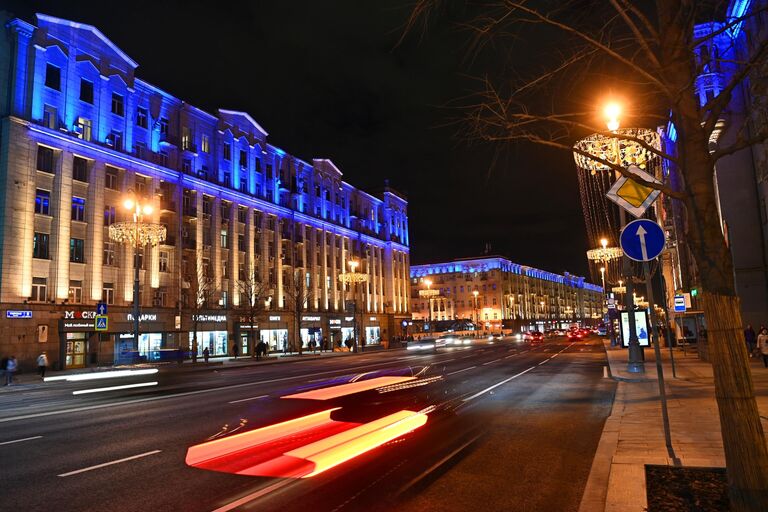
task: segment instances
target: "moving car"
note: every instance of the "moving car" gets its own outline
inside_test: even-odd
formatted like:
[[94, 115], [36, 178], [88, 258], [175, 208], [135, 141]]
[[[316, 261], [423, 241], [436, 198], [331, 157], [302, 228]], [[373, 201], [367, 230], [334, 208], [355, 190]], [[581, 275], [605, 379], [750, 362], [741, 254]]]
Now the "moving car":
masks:
[[418, 340], [410, 341], [406, 345], [407, 350], [410, 350], [422, 352], [427, 351], [436, 352], [439, 347], [444, 347], [447, 343], [447, 338], [442, 338], [426, 337]]
[[531, 331], [529, 340], [533, 343], [543, 342], [544, 340], [544, 336], [541, 332], [535, 331]]

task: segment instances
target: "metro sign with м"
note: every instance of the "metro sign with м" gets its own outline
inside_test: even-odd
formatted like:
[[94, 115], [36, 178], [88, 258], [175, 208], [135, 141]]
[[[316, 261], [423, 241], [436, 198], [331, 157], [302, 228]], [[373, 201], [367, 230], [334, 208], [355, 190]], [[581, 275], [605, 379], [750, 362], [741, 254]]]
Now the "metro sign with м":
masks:
[[656, 222], [646, 219], [637, 219], [627, 224], [622, 231], [620, 235], [620, 245], [625, 255], [634, 261], [645, 262], [652, 260], [659, 256], [663, 250], [665, 245], [665, 234], [662, 228]]

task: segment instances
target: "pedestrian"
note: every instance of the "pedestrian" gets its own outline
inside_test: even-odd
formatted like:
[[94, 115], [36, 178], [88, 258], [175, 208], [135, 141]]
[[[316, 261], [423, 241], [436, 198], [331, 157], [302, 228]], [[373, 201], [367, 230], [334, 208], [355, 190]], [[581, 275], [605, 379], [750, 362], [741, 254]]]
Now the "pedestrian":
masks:
[[260, 340], [256, 348], [256, 357], [258, 362], [260, 360], [262, 356], [266, 354], [266, 345], [264, 341]]
[[205, 347], [203, 351], [204, 360], [206, 364], [210, 361], [209, 360], [210, 352], [208, 347]]
[[237, 343], [235, 342], [233, 345], [232, 349], [234, 356], [235, 359], [237, 359], [239, 351], [239, 348]]
[[744, 332], [745, 338], [745, 343], [746, 341], [749, 357], [753, 357], [755, 351], [756, 343], [756, 335], [754, 330], [751, 325], [748, 325]]
[[17, 369], [17, 362], [15, 356], [11, 355], [8, 359], [5, 367], [6, 385], [10, 386], [13, 382], [14, 375]]
[[48, 363], [47, 353], [44, 351], [37, 357], [38, 372], [42, 379], [44, 379]]
[[764, 363], [764, 367], [768, 368], [768, 329], [762, 328], [759, 335], [757, 339], [758, 346]]

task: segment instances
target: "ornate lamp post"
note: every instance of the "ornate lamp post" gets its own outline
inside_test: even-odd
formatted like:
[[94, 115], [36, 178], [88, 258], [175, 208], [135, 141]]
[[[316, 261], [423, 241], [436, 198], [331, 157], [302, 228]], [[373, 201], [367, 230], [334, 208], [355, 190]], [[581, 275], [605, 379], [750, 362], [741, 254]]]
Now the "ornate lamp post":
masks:
[[360, 272], [356, 272], [356, 269], [359, 265], [359, 261], [353, 260], [349, 262], [350, 271], [342, 273], [338, 277], [340, 282], [353, 288], [353, 333], [356, 353], [359, 349], [358, 344], [358, 339], [359, 335], [357, 321], [357, 287], [358, 283], [368, 282], [368, 275]]
[[[130, 243], [134, 248], [134, 275], [133, 298], [133, 332], [137, 350], [139, 349], [139, 251], [148, 245], [153, 246], [165, 240], [166, 236], [166, 227], [160, 224], [149, 222], [144, 222], [144, 217], [152, 214], [154, 210], [149, 202], [143, 203], [132, 194], [123, 203], [124, 208], [133, 213], [133, 220], [115, 223], [109, 226], [109, 237], [119, 243]], [[149, 346], [147, 352], [147, 362], [149, 359]]]
[[423, 280], [423, 283], [427, 286], [427, 290], [419, 290], [419, 297], [428, 299], [428, 311], [429, 309], [428, 317], [430, 328], [429, 330], [432, 330], [431, 326], [432, 324], [432, 299], [439, 295], [439, 290], [432, 290], [430, 286], [434, 283], [429, 278]]

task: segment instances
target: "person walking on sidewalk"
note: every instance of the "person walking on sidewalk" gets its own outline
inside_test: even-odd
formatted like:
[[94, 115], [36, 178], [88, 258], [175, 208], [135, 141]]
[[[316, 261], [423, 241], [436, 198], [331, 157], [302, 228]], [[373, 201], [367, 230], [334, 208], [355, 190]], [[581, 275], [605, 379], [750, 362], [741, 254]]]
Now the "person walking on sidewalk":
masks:
[[44, 379], [48, 363], [47, 353], [44, 351], [37, 357], [38, 372], [41, 378]]
[[745, 343], [746, 341], [749, 357], [753, 357], [755, 351], [756, 341], [756, 335], [754, 330], [751, 325], [748, 325], [744, 332], [745, 338]]
[[8, 386], [12, 385], [14, 375], [17, 369], [17, 362], [15, 356], [11, 355], [8, 359], [5, 367], [6, 385]]
[[207, 365], [209, 361], [210, 352], [208, 347], [205, 347], [203, 351], [204, 360]]
[[762, 328], [759, 335], [757, 339], [759, 349], [762, 355], [763, 362], [765, 367], [768, 368], [768, 329]]

